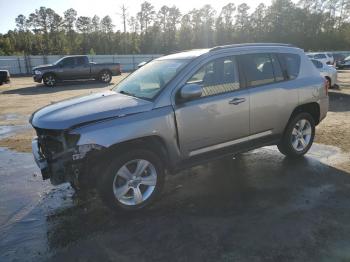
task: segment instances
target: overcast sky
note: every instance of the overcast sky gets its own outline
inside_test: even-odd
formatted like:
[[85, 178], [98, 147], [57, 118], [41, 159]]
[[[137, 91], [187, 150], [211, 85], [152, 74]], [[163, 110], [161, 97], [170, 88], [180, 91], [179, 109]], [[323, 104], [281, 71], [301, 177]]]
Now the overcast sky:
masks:
[[[124, 3], [128, 10], [129, 15], [135, 15], [140, 10], [140, 6], [143, 0], [130, 0], [126, 1], [122, 0], [96, 0], [92, 1], [82, 0], [31, 0], [0, 0], [0, 8], [1, 12], [0, 17], [0, 33], [5, 33], [9, 30], [15, 28], [15, 19], [20, 13], [27, 17], [32, 12], [41, 6], [50, 7], [62, 16], [64, 11], [70, 8], [74, 8], [78, 12], [78, 16], [92, 16], [96, 14], [101, 17], [106, 15], [110, 15], [113, 21], [116, 26], [115, 30], [122, 29], [121, 24], [121, 19], [118, 13], [120, 13], [120, 8]], [[216, 0], [214, 1], [198, 0], [178, 1], [170, 0], [148, 0], [154, 5], [157, 11], [162, 5], [171, 6], [175, 4], [180, 9], [183, 14], [194, 8], [199, 8], [206, 4], [210, 4], [218, 11], [220, 11], [222, 6], [226, 5], [227, 3], [232, 2], [237, 5], [241, 3], [246, 2], [251, 8], [255, 8], [261, 1], [267, 5], [271, 4], [271, 0], [263, 0], [259, 1], [249, 0]]]

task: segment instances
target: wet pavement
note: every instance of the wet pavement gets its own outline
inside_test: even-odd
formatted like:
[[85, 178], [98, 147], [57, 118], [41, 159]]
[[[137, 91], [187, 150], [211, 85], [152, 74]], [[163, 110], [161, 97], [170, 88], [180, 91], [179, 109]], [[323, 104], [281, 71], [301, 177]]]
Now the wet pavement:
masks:
[[106, 209], [96, 197], [84, 199], [77, 197], [68, 185], [53, 187], [47, 182], [42, 180], [30, 154], [13, 152], [5, 149], [0, 149], [0, 261], [190, 261], [350, 261], [350, 174], [333, 167], [337, 162], [350, 161], [348, 155], [344, 155], [337, 148], [315, 144], [305, 159], [293, 160], [283, 157], [275, 147], [267, 147], [240, 155], [197, 167], [168, 178], [162, 198], [148, 210], [132, 214], [115, 214]]
[[17, 131], [21, 131], [25, 129], [29, 129], [31, 127], [28, 125], [7, 125], [9, 126], [4, 125], [0, 125], [0, 140], [8, 137], [14, 135], [12, 134], [19, 132]]

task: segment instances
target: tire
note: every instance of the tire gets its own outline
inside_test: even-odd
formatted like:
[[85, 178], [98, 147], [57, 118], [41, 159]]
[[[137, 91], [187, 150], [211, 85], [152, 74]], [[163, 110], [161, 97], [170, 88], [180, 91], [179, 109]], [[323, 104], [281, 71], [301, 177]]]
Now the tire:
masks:
[[287, 126], [280, 142], [277, 146], [280, 152], [286, 156], [295, 158], [300, 157], [307, 153], [312, 145], [314, 139], [315, 133], [315, 122], [312, 116], [308, 113], [300, 113], [292, 118], [289, 122]]
[[110, 71], [106, 70], [104, 70], [99, 74], [99, 78], [101, 82], [106, 83], [110, 83], [112, 79], [112, 75]]
[[57, 83], [57, 79], [55, 75], [53, 74], [47, 74], [43, 76], [43, 82], [45, 86], [50, 87], [54, 87], [56, 84]]
[[[137, 149], [118, 156], [116, 160], [111, 163], [99, 184], [98, 191], [101, 198], [106, 205], [114, 210], [125, 211], [131, 211], [138, 210], [150, 206], [160, 194], [164, 183], [164, 178], [165, 174], [161, 159], [156, 154], [149, 150]], [[147, 183], [147, 185], [142, 183]]]

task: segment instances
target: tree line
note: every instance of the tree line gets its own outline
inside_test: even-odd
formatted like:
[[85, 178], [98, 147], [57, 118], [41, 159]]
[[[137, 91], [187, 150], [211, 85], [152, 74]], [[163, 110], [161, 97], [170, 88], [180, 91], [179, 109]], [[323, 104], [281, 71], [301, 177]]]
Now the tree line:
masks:
[[[37, 9], [27, 17], [21, 13], [15, 18], [16, 28], [0, 35], [0, 55], [19, 55], [82, 54], [119, 54], [160, 53], [165, 54], [182, 50], [245, 42], [273, 42], [290, 43], [307, 50], [348, 50], [350, 45], [350, 0], [301, 0], [296, 4], [289, 0], [273, 0], [270, 6], [261, 3], [253, 10], [245, 3], [237, 5], [230, 3], [224, 6], [218, 11], [208, 4], [183, 14], [175, 5], [170, 7], [165, 5], [158, 10], [149, 2], [143, 2], [138, 13], [134, 15], [128, 15], [126, 6], [122, 6], [119, 11], [120, 15], [120, 21], [113, 22], [109, 15], [101, 18], [96, 15], [92, 17], [78, 16], [77, 11], [71, 8], [65, 11], [62, 17], [51, 8], [41, 7]], [[115, 23], [120, 23], [123, 29], [115, 31]]]

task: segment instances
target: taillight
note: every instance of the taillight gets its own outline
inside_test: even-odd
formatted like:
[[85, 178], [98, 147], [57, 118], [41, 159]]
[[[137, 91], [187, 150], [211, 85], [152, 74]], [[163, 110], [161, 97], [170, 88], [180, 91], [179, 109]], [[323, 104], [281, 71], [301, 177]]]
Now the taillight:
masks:
[[326, 95], [328, 96], [328, 83], [326, 79], [324, 81], [324, 87]]

